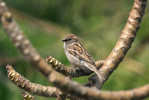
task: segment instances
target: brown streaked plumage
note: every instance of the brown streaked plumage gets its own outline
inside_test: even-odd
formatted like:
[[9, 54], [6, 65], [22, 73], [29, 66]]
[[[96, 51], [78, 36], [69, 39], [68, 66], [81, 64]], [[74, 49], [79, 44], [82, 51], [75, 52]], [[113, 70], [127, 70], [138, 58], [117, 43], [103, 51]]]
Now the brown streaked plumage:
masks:
[[67, 57], [71, 64], [75, 66], [75, 67], [79, 67], [83, 69], [87, 69], [86, 68], [90, 69], [90, 71], [94, 71], [99, 77], [100, 78], [101, 76], [96, 68], [96, 66], [93, 58], [92, 57], [83, 46], [79, 40], [78, 37], [73, 34], [69, 34], [67, 35], [66, 35], [62, 41], [64, 42], [64, 50]]
[[[84, 47], [80, 44], [82, 43], [77, 43], [72, 46], [70, 45], [71, 46], [67, 46], [71, 49], [69, 50], [68, 51], [68, 52], [76, 57], [81, 60], [82, 59], [87, 62], [92, 64], [95, 65], [94, 60], [92, 57], [92, 55], [91, 57], [88, 51], [87, 53], [87, 50], [83, 48]], [[75, 51], [72, 51], [73, 50]]]

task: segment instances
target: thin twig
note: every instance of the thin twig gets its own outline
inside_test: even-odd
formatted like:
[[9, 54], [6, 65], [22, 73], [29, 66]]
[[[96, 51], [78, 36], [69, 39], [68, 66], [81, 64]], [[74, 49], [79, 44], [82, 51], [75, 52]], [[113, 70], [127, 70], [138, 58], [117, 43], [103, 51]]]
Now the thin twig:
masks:
[[25, 100], [35, 100], [34, 96], [33, 96], [26, 92], [24, 92], [23, 91], [22, 96], [24, 99]]
[[[53, 68], [57, 71], [66, 76], [70, 76], [71, 78], [83, 76], [87, 76], [91, 74], [93, 72], [88, 73], [86, 72], [82, 72], [84, 71], [80, 68], [72, 67], [67, 67], [62, 64], [57, 60], [54, 58], [50, 56], [46, 58], [46, 62], [47, 60], [48, 64], [52, 66], [52, 68]], [[99, 70], [100, 66], [104, 63], [104, 60], [100, 60], [96, 62], [97, 67]]]

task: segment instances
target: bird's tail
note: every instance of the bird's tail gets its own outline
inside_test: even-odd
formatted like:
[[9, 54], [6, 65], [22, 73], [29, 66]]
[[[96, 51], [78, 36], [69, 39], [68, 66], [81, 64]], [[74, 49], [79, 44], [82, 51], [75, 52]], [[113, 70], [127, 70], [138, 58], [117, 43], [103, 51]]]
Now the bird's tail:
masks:
[[88, 68], [96, 73], [99, 79], [100, 80], [104, 78], [102, 76], [96, 68], [95, 66], [91, 65], [86, 67], [88, 67]]

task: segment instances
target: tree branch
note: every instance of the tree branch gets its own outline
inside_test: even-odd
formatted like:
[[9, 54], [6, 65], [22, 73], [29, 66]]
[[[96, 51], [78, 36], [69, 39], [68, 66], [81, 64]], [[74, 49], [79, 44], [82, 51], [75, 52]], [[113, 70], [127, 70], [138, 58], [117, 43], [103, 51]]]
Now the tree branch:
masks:
[[6, 67], [8, 74], [8, 76], [13, 83], [22, 89], [26, 90], [27, 91], [40, 96], [51, 97], [57, 97], [59, 93], [59, 90], [57, 88], [48, 86], [44, 86], [39, 84], [33, 83], [28, 80], [22, 76], [17, 72], [15, 71], [11, 65], [7, 65]]
[[139, 28], [140, 28], [140, 24], [144, 14], [147, 2], [147, 0], [135, 0], [134, 4], [130, 13], [130, 15], [128, 19], [125, 27], [118, 41], [110, 54], [101, 68], [99, 69], [100, 73], [103, 77], [104, 78], [100, 80], [101, 84], [103, 84], [109, 77], [112, 73], [118, 66], [123, 59], [127, 52], [131, 47], [132, 42], [133, 42], [137, 32], [138, 32]]
[[[12, 82], [20, 88], [31, 93], [39, 96], [50, 97], [58, 97], [58, 98], [63, 100], [67, 97], [68, 98], [74, 98], [73, 96], [68, 94], [68, 95], [61, 92], [61, 91], [54, 87], [40, 85], [40, 84], [33, 83], [28, 80], [21, 75], [17, 72], [15, 71], [11, 65], [7, 65], [6, 67], [8, 74], [8, 76]], [[21, 95], [25, 97], [23, 98], [29, 99], [31, 96], [27, 93], [26, 92]]]
[[51, 65], [48, 65], [34, 48], [28, 39], [24, 36], [22, 31], [19, 27], [15, 21], [12, 17], [12, 15], [8, 10], [5, 3], [0, 0], [0, 18], [3, 28], [8, 36], [9, 36], [11, 40], [18, 49], [30, 63], [34, 65], [41, 73], [47, 77], [49, 75], [51, 67], [49, 66]]
[[[53, 71], [51, 72], [54, 73], [50, 76], [53, 78], [50, 78], [52, 83], [57, 86], [62, 88], [60, 89], [63, 91], [64, 91], [69, 94], [70, 93], [71, 95], [67, 95], [68, 98], [72, 98], [72, 95], [75, 95], [75, 96], [90, 100], [109, 99], [107, 100], [122, 99], [142, 99], [149, 96], [149, 84], [146, 85], [139, 88], [136, 88], [132, 90], [124, 91], [113, 91], [115, 92], [107, 91], [100, 91], [94, 88], [89, 88], [82, 86], [77, 83], [71, 81], [66, 78], [64, 78], [60, 76]], [[12, 82], [22, 89], [23, 89], [34, 94], [42, 96], [51, 97], [56, 97], [60, 94], [61, 94], [56, 88], [48, 87], [33, 83], [26, 79], [14, 70], [11, 65], [7, 65], [6, 70], [7, 68], [8, 74], [8, 76]], [[67, 87], [69, 88], [66, 88]]]
[[[80, 68], [72, 67], [67, 67], [62, 64], [57, 60], [54, 58], [50, 56], [46, 58], [46, 60], [48, 63], [49, 64], [53, 67], [51, 68], [53, 68], [57, 71], [66, 76], [70, 76], [72, 78], [76, 77], [85, 76], [86, 75], [87, 76], [91, 74], [93, 72], [89, 73], [83, 72], [84, 71]], [[99, 68], [104, 62], [104, 60], [100, 60], [95, 63], [99, 66], [96, 67]]]
[[[67, 67], [62, 64], [57, 60], [54, 58], [50, 56], [46, 58], [46, 61], [57, 71], [66, 76], [70, 76], [71, 78], [76, 77], [78, 77], [86, 75], [90, 75], [92, 73], [86, 73], [85, 75], [85, 72], [82, 72], [84, 71], [78, 68], [72, 67]], [[100, 89], [100, 85], [99, 84], [100, 82], [97, 75], [94, 75], [90, 77], [88, 83], [84, 84], [84, 86], [93, 87], [97, 87], [95, 88]], [[101, 61], [97, 61], [98, 67], [102, 65], [104, 62], [102, 59]]]
[[[86, 87], [82, 86], [77, 83], [70, 81], [72, 80], [66, 79], [66, 78], [55, 71], [45, 63], [44, 64], [39, 63], [41, 60], [40, 56], [38, 56], [39, 54], [32, 49], [32, 46], [27, 43], [29, 46], [27, 51], [24, 49], [26, 49], [26, 45], [25, 45], [22, 47], [21, 45], [25, 43], [19, 44], [20, 42], [20, 37], [18, 37], [18, 31], [17, 34], [13, 34], [16, 36], [12, 39], [12, 40], [18, 48], [22, 48], [22, 50], [20, 50], [24, 55], [29, 57], [28, 59], [33, 63], [36, 65], [39, 64], [40, 67], [38, 67], [41, 71], [42, 73], [43, 71], [45, 76], [49, 75], [48, 77], [50, 82], [56, 86], [62, 91], [65, 93], [69, 93], [75, 96], [86, 99], [92, 100], [92, 99], [96, 100], [103, 99], [141, 99], [149, 96], [149, 84], [139, 88], [137, 88], [133, 90], [116, 92], [100, 91], [96, 89]], [[131, 24], [126, 25], [129, 30], [130, 31], [127, 31], [123, 32], [122, 36], [116, 46], [112, 55], [110, 56], [117, 55], [119, 56], [115, 58], [112, 57], [112, 59], [108, 60], [110, 58], [109, 56], [106, 60], [106, 64], [104, 64], [100, 71], [104, 77], [108, 78], [106, 74], [110, 73], [108, 72], [114, 72], [110, 70], [112, 69], [106, 68], [109, 70], [103, 70], [104, 66], [108, 67], [109, 63], [112, 66], [118, 65], [130, 47], [125, 47], [125, 45], [129, 46], [131, 46], [127, 44], [131, 44], [138, 29], [138, 27], [139, 26], [132, 27], [134, 23], [138, 23], [136, 24], [139, 25], [140, 22], [142, 18], [142, 12], [141, 15], [137, 12], [139, 11], [140, 12], [144, 11], [146, 2], [142, 4], [143, 0], [135, 0], [134, 7], [136, 9], [132, 9], [132, 11], [133, 13], [131, 14], [133, 18], [130, 17], [130, 20]], [[11, 35], [13, 35], [11, 29], [13, 27], [13, 23], [16, 27], [16, 24], [12, 21], [11, 17], [12, 18], [8, 12], [5, 12], [3, 16], [1, 18], [2, 23], [5, 30], [11, 38], [10, 34]], [[21, 39], [25, 40], [27, 39], [23, 37]], [[34, 54], [30, 53], [32, 51], [36, 53]], [[19, 30], [18, 29], [14, 29], [14, 33], [16, 32], [15, 30]], [[29, 49], [31, 51], [28, 54], [28, 52], [27, 52]], [[120, 50], [116, 48], [119, 48], [120, 45]], [[134, 12], [138, 13], [136, 15]], [[130, 32], [133, 34], [128, 34]], [[37, 64], [34, 62], [39, 62]], [[25, 54], [23, 51], [26, 51]], [[113, 68], [113, 69], [115, 68], [111, 67], [109, 68]], [[0, 14], [1, 16], [1, 11]], [[10, 25], [7, 24], [9, 23]], [[114, 60], [114, 64], [113, 62]]]
[[50, 82], [60, 89], [65, 93], [69, 93], [70, 94], [78, 97], [81, 98], [89, 100], [98, 100], [102, 99], [102, 100], [106, 99], [110, 100], [125, 99], [142, 99], [149, 96], [149, 84], [146, 85], [139, 88], [133, 89], [134, 90], [122, 91], [117, 91], [113, 92], [109, 91], [102, 91], [102, 90], [100, 91], [95, 88], [90, 88], [82, 86], [75, 82], [72, 82], [72, 81], [65, 78], [58, 74], [56, 74], [53, 70], [52, 72], [49, 76], [49, 78]]
[[[125, 28], [123, 31], [121, 36], [115, 47], [110, 55], [106, 60], [106, 62], [99, 70], [101, 74], [103, 77], [100, 82], [103, 84], [106, 81], [113, 71], [118, 65], [122, 60], [125, 55], [129, 49], [135, 37], [137, 31], [138, 31], [141, 20], [144, 14], [144, 12], [146, 5], [147, 1], [145, 0], [143, 1], [139, 0], [135, 0], [131, 13]], [[55, 76], [53, 75], [50, 75], [49, 78], [50, 81], [62, 90], [68, 88], [69, 88], [69, 90], [65, 90], [65, 92], [74, 93], [77, 91], [85, 90], [86, 89], [80, 86], [75, 83], [71, 83], [70, 81], [66, 80], [64, 81], [64, 79], [59, 79], [57, 80], [53, 78]], [[87, 92], [87, 90], [85, 91], [83, 91], [80, 93], [79, 97], [83, 96], [85, 94], [81, 94]], [[66, 83], [64, 84], [58, 85], [58, 82], [62, 83], [62, 80]], [[136, 98], [132, 96], [131, 96], [128, 97], [131, 99]], [[78, 90], [71, 88], [72, 87], [74, 87], [79, 89], [81, 90]], [[146, 92], [148, 93], [148, 89]], [[102, 80], [105, 79], [106, 77], [106, 80]], [[139, 98], [140, 97], [136, 96], [137, 97]], [[119, 97], [122, 98], [124, 97]], [[51, 74], [53, 74], [52, 72]], [[54, 76], [52, 77], [50, 76]], [[67, 82], [67, 86], [66, 84]], [[101, 85], [100, 87], [102, 87]], [[70, 85], [70, 88], [69, 86]], [[64, 87], [66, 88], [63, 88]], [[80, 89], [81, 88], [83, 89]], [[90, 90], [91, 92], [91, 89]], [[77, 93], [79, 92], [76, 92]], [[89, 97], [89, 94], [88, 95]]]

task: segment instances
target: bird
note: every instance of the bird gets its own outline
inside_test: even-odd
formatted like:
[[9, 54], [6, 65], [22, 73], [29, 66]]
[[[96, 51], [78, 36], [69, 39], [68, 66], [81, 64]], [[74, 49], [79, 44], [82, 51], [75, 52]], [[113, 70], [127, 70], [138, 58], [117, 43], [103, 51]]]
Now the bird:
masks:
[[93, 58], [86, 49], [85, 49], [77, 36], [73, 34], [70, 34], [66, 35], [62, 41], [63, 43], [64, 41], [64, 49], [66, 56], [69, 61], [73, 66], [78, 67], [84, 70], [84, 73], [86, 68], [87, 70], [92, 72], [92, 71], [96, 73], [100, 79], [101, 78], [102, 78], [99, 72], [96, 68], [96, 66], [95, 62]]

